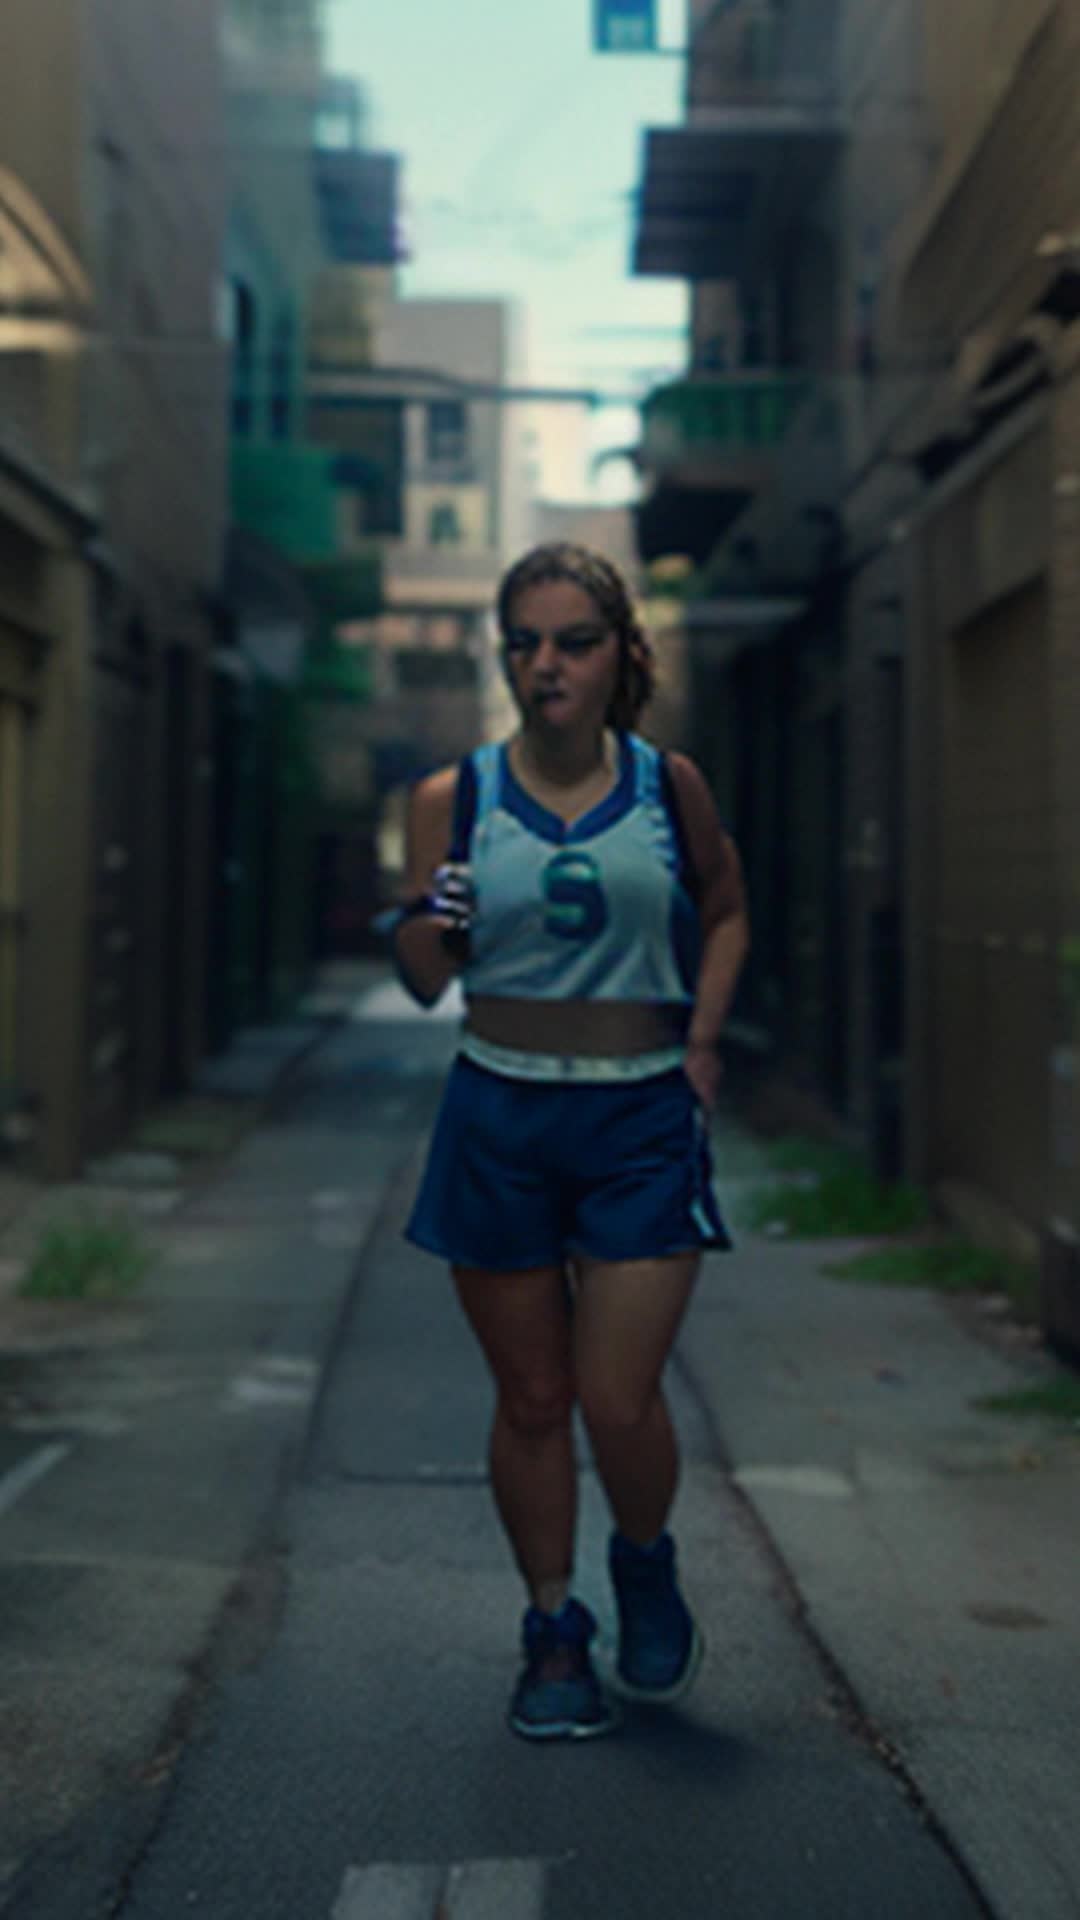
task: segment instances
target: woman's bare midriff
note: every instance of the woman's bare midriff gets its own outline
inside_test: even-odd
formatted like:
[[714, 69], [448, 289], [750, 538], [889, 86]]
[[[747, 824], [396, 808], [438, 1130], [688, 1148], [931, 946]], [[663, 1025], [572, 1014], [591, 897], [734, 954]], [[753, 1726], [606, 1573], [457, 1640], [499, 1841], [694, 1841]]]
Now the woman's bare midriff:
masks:
[[570, 1056], [623, 1057], [663, 1050], [681, 1044], [686, 1032], [687, 1010], [676, 1003], [648, 1003], [587, 1000], [543, 1001], [477, 995], [467, 1000], [465, 1030], [492, 1044], [521, 1051]]

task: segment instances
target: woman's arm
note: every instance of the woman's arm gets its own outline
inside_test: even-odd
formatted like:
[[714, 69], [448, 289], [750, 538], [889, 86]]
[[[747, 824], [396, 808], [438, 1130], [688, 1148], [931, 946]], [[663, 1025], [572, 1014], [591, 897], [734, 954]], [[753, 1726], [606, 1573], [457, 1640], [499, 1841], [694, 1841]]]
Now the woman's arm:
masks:
[[393, 935], [394, 952], [402, 982], [417, 1001], [426, 1008], [435, 1004], [462, 964], [444, 942], [444, 934], [455, 931], [458, 923], [433, 911], [408, 912], [409, 906], [430, 894], [436, 869], [446, 860], [452, 832], [454, 804], [458, 771], [456, 766], [439, 771], [420, 781], [411, 794], [406, 826], [405, 916], [398, 924]]
[[741, 862], [733, 840], [723, 827], [708, 785], [696, 765], [684, 755], [671, 753], [667, 758], [696, 883], [703, 945], [687, 1042], [686, 1072], [707, 1109], [715, 1103], [721, 1068], [717, 1050], [723, 1026], [751, 942]]

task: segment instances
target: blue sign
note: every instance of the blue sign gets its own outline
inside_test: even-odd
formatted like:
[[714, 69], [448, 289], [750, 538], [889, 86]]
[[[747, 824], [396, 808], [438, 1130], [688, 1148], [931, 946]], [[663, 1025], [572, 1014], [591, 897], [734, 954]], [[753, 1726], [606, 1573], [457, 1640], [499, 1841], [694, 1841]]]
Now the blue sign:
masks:
[[646, 53], [657, 51], [657, 0], [594, 0], [594, 47], [599, 52], [626, 53]]

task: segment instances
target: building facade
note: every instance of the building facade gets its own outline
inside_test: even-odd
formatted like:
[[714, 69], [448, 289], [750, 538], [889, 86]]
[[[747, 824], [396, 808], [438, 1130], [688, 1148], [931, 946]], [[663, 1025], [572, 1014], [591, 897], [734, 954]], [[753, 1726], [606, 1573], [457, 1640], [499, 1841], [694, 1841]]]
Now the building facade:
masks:
[[[1031, 0], [1005, 10], [971, 2], [946, 34], [927, 9], [919, 14], [919, 41], [932, 156], [886, 260], [878, 351], [920, 371], [918, 403], [890, 426], [883, 454], [901, 461], [918, 489], [889, 523], [898, 566], [908, 680], [908, 1093], [906, 1117], [909, 1164], [946, 1189], [962, 1215], [990, 1212], [1002, 1237], [1041, 1244], [1049, 1265], [1075, 1266], [1080, 1214], [1080, 1141], [1077, 1098], [1077, 888], [1076, 639], [1077, 340], [1080, 282], [1075, 244], [1080, 197], [1080, 23], [1068, 4]], [[974, 49], [989, 47], [993, 92], [978, 84]]]
[[366, 768], [347, 745], [354, 713], [373, 697], [366, 663], [339, 648], [338, 625], [374, 614], [380, 599], [378, 537], [399, 524], [400, 489], [381, 423], [367, 418], [356, 434], [341, 411], [311, 407], [308, 379], [330, 356], [352, 367], [367, 365], [382, 286], [399, 260], [396, 157], [367, 150], [360, 88], [326, 73], [319, 5], [245, 1], [231, 11], [226, 72], [232, 133], [228, 273], [234, 354], [231, 417], [232, 539], [228, 596], [232, 644], [221, 664], [217, 704], [220, 737], [238, 770], [222, 800], [216, 854], [221, 912], [217, 959], [216, 1031], [222, 1044], [237, 1023], [287, 1012], [302, 991], [318, 953], [335, 951], [326, 936], [339, 892], [366, 923], [364, 863], [357, 864], [353, 820], [371, 804]]
[[121, 0], [58, 0], [44, 8], [13, 0], [0, 23], [0, 189], [6, 245], [0, 287], [0, 431], [5, 475], [5, 588], [3, 1072], [10, 1141], [36, 1169], [62, 1175], [117, 1141], [141, 1107], [187, 1074], [201, 1051], [204, 1015], [205, 846], [209, 780], [206, 686], [224, 534], [224, 345], [214, 323], [223, 223], [219, 18], [215, 0], [171, 0], [150, 14]]
[[1073, 9], [1054, 0], [969, 0], [944, 12], [918, 0], [867, 8], [832, 0], [708, 7], [698, 10], [684, 126], [647, 135], [635, 247], [637, 269], [692, 281], [692, 356], [684, 380], [652, 396], [644, 409], [641, 459], [651, 484], [638, 516], [645, 561], [681, 553], [693, 571], [683, 617], [703, 757], [741, 834], [751, 878], [758, 940], [742, 1008], [760, 1040], [822, 1094], [889, 1173], [907, 1169], [1017, 1245], [1075, 1233], [1077, 1212], [1075, 759], [1067, 745], [1072, 724], [1075, 446], [1078, 29]]

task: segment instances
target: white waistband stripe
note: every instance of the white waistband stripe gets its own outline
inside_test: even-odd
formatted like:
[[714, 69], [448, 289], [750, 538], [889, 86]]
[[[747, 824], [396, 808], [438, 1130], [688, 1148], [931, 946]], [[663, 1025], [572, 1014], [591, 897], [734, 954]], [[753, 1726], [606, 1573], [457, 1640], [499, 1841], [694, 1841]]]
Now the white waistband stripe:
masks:
[[466, 1030], [462, 1036], [459, 1050], [464, 1057], [493, 1072], [517, 1079], [551, 1082], [633, 1082], [668, 1072], [681, 1065], [684, 1058], [684, 1047], [677, 1046], [641, 1054], [621, 1056], [554, 1055], [515, 1049], [489, 1042]]

